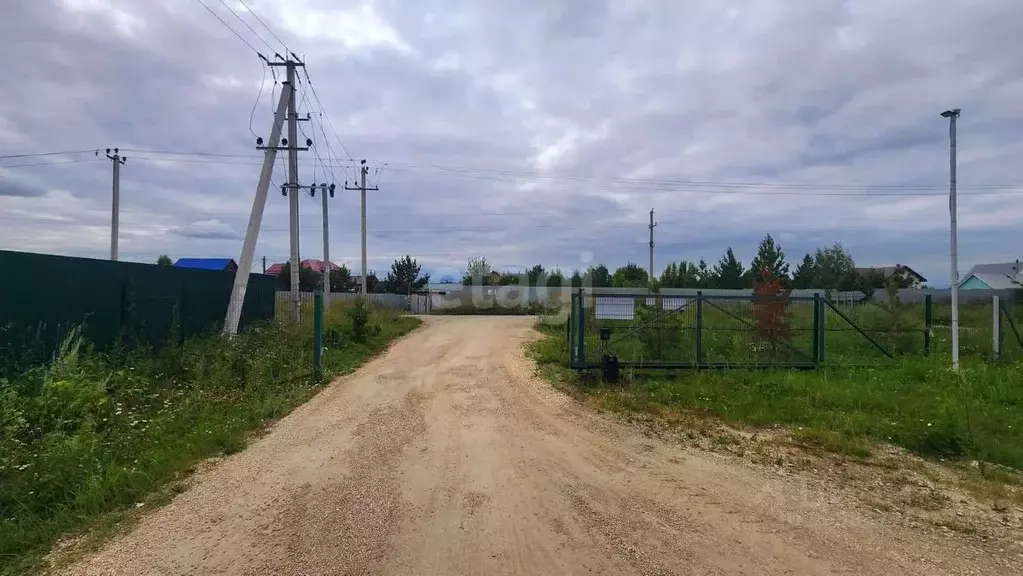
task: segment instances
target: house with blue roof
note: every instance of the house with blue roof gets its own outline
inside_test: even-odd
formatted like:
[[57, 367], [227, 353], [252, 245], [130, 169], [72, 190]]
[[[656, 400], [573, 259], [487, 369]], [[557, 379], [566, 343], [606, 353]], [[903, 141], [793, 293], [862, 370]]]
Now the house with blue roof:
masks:
[[179, 258], [174, 264], [175, 267], [236, 272], [238, 267], [235, 261], [230, 258]]

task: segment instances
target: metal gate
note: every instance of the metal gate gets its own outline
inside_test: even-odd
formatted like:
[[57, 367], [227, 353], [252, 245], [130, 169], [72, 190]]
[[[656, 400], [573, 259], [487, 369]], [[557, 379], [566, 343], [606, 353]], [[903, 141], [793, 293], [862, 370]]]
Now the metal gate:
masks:
[[[891, 351], [823, 296], [712, 295], [699, 292], [692, 295], [628, 294], [596, 294], [581, 290], [572, 294], [570, 318], [567, 329], [570, 365], [574, 369], [601, 368], [607, 359], [613, 358], [619, 367], [658, 369], [786, 368], [813, 369], [824, 364], [826, 355], [825, 336], [827, 331], [851, 333], [835, 342], [845, 345], [852, 340], [865, 359], [894, 359]], [[922, 343], [926, 337], [924, 329], [913, 331]], [[838, 357], [846, 359], [844, 347]]]

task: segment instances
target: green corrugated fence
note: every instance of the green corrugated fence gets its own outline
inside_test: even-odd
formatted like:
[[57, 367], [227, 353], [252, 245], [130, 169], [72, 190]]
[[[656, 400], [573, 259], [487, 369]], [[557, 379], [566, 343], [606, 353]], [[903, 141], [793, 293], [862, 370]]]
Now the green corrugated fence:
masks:
[[[71, 327], [81, 326], [85, 340], [100, 349], [109, 347], [120, 339], [126, 343], [161, 347], [174, 340], [221, 328], [228, 305], [234, 274], [230, 272], [204, 270], [0, 250], [0, 373], [13, 364], [37, 363], [49, 359]], [[275, 278], [260, 274], [251, 274], [240, 321], [242, 327], [256, 320], [274, 318]]]

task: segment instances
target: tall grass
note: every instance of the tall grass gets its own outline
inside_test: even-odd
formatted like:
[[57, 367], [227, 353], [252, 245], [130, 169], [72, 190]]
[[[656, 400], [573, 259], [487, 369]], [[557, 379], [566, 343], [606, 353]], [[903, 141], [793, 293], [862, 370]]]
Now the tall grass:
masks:
[[[213, 334], [161, 351], [116, 349], [104, 354], [93, 352], [77, 331], [70, 332], [52, 361], [0, 381], [0, 574], [22, 574], [38, 568], [40, 559], [63, 533], [86, 525], [110, 511], [134, 506], [203, 458], [241, 450], [250, 432], [285, 414], [316, 392], [311, 379], [312, 335], [309, 320], [296, 326], [280, 322], [259, 324], [233, 338]], [[383, 308], [334, 305], [327, 315], [328, 347], [323, 365], [327, 376], [351, 370], [396, 337], [413, 329], [420, 321]]]
[[990, 364], [978, 358], [966, 358], [959, 374], [950, 370], [949, 356], [907, 357], [876, 367], [830, 367], [816, 371], [771, 370], [767, 371], [734, 370], [680, 371], [672, 375], [650, 371], [615, 388], [584, 386], [578, 375], [568, 370], [565, 327], [539, 325], [543, 338], [533, 346], [532, 354], [544, 374], [574, 388], [578, 393], [602, 396], [606, 404], [623, 409], [660, 412], [664, 406], [719, 418], [729, 422], [763, 427], [779, 425], [810, 430], [852, 441], [868, 440], [892, 443], [928, 457], [976, 459], [1023, 469], [1023, 363]]

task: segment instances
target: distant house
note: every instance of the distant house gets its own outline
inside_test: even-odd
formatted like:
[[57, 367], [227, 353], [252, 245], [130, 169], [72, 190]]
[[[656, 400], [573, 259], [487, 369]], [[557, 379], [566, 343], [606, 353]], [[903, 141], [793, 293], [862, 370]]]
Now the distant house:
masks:
[[[302, 268], [311, 270], [318, 273], [322, 273], [324, 269], [324, 261], [315, 259], [307, 259], [301, 261], [300, 265]], [[265, 274], [275, 276], [279, 275], [287, 263], [275, 263], [266, 269]], [[331, 270], [339, 270], [340, 266], [332, 262], [330, 264]]]
[[[322, 273], [326, 265], [325, 260], [309, 259], [302, 260], [300, 264], [302, 268], [309, 269], [318, 273]], [[331, 270], [339, 270], [341, 267], [331, 261], [329, 264]]]
[[892, 277], [901, 277], [908, 280], [907, 287], [913, 289], [917, 289], [921, 288], [923, 284], [927, 282], [927, 279], [909, 267], [901, 264], [897, 264], [890, 266], [882, 266], [859, 268], [855, 270], [862, 275], [870, 273], [877, 273], [885, 282]]
[[975, 265], [960, 282], [958, 287], [962, 290], [999, 290], [1023, 288], [1023, 273], [1020, 269], [1020, 264], [1018, 260], [1016, 262], [983, 264]]
[[179, 258], [174, 264], [175, 267], [236, 272], [238, 267], [235, 261], [230, 258]]

